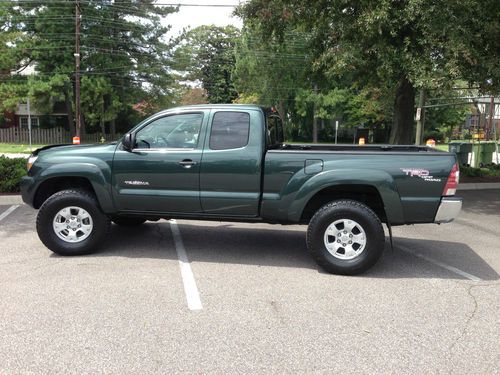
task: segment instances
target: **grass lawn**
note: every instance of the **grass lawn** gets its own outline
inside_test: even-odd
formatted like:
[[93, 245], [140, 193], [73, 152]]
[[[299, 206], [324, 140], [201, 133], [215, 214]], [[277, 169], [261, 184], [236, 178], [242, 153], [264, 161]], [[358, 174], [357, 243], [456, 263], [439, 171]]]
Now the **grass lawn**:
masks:
[[[18, 144], [4, 143], [0, 143], [0, 153], [23, 153], [30, 154], [31, 152], [29, 148], [29, 144]], [[38, 148], [45, 146], [43, 145], [33, 144], [32, 146], [32, 150], [34, 150]]]

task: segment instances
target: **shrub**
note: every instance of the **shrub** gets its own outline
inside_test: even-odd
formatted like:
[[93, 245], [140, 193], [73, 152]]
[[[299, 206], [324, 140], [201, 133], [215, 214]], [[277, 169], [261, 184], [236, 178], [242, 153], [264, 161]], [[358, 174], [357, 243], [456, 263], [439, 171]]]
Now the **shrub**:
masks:
[[474, 177], [500, 176], [500, 170], [499, 166], [494, 165], [482, 168], [477, 168], [464, 166], [460, 166], [460, 170], [461, 176]]
[[27, 174], [26, 165], [26, 159], [22, 158], [16, 158], [12, 159], [4, 156], [0, 156], [0, 192], [20, 192], [20, 182], [22, 177]]
[[429, 129], [431, 130], [426, 130], [424, 133], [424, 140], [430, 139], [434, 139], [437, 142], [443, 142], [445, 137], [445, 134], [436, 129]]

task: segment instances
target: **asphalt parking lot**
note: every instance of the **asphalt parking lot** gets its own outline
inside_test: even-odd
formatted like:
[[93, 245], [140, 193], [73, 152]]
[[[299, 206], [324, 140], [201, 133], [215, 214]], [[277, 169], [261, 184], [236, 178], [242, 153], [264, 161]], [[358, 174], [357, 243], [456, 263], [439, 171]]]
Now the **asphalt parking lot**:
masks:
[[383, 373], [492, 374], [500, 372], [500, 190], [461, 191], [465, 199], [463, 213], [454, 223], [445, 225], [424, 225], [393, 228], [394, 250], [387, 244], [384, 256], [373, 269], [361, 276], [349, 277], [326, 274], [310, 259], [305, 246], [305, 227], [186, 221], [149, 223], [133, 229], [113, 225], [104, 248], [95, 255], [69, 258], [54, 255], [41, 244], [34, 230], [36, 211], [26, 206], [0, 206], [0, 373], [116, 373]]

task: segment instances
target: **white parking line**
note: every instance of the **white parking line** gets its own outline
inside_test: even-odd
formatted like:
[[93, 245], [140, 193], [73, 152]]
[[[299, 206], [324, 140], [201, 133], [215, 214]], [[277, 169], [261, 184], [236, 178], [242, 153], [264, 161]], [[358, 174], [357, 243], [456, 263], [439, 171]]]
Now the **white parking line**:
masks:
[[396, 247], [405, 252], [422, 259], [432, 263], [454, 273], [473, 281], [477, 282], [482, 281], [482, 279], [452, 266], [450, 266], [441, 262], [418, 253], [405, 246], [399, 245], [399, 243]]
[[0, 215], [0, 221], [1, 221], [5, 218], [16, 209], [21, 205], [13, 205], [6, 210], [6, 211], [1, 214]]
[[185, 250], [180, 232], [176, 220], [170, 220], [170, 227], [172, 232], [181, 271], [188, 307], [191, 310], [199, 310], [203, 309], [198, 290], [194, 276]]

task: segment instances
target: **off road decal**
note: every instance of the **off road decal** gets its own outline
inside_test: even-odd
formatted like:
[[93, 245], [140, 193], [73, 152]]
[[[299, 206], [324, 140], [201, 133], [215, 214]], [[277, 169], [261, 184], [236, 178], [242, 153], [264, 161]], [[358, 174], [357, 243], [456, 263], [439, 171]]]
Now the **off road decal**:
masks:
[[435, 178], [434, 176], [430, 175], [430, 171], [425, 169], [404, 168], [400, 168], [407, 176], [414, 177], [418, 177], [428, 182], [441, 182], [441, 178]]

